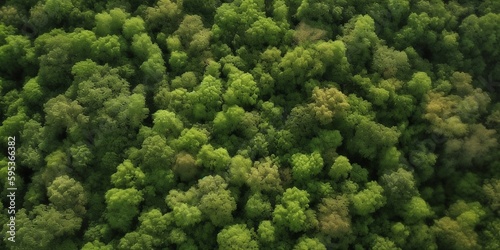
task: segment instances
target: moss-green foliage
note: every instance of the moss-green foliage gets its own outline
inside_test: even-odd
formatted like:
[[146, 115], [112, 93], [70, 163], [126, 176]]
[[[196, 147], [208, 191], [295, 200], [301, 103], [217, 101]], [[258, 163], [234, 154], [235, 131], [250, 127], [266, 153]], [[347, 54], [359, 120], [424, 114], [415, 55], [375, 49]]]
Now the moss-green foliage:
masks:
[[[8, 0], [0, 2], [0, 180], [3, 208], [0, 217], [4, 234], [0, 249], [422, 249], [500, 249], [500, 98], [500, 5], [498, 0], [472, 1], [370, 0], [202, 0]], [[10, 242], [9, 237], [9, 177], [16, 180], [16, 243]], [[15, 137], [15, 145], [8, 143], [9, 137]]]

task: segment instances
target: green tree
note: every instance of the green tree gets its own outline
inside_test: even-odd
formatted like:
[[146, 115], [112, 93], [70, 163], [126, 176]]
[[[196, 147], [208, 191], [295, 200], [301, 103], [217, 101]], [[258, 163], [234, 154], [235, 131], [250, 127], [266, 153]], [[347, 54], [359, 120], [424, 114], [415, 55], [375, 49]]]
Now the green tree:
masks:
[[420, 197], [414, 195], [408, 203], [405, 203], [403, 213], [404, 218], [410, 223], [416, 223], [422, 221], [423, 219], [431, 217], [434, 213], [431, 209], [431, 208], [427, 203], [425, 200]]
[[123, 26], [129, 15], [129, 14], [122, 9], [116, 8], [106, 12], [96, 14], [95, 19], [96, 26], [94, 32], [99, 36], [103, 36], [116, 34], [120, 34]]
[[96, 240], [96, 241], [91, 242], [87, 242], [84, 246], [83, 244], [82, 250], [111, 250], [113, 249], [111, 245], [105, 245], [105, 244], [101, 242]]
[[76, 101], [72, 101], [62, 95], [58, 95], [57, 97], [51, 99], [44, 104], [44, 108], [46, 121], [46, 128], [56, 134], [59, 134], [65, 132], [69, 132], [73, 129], [79, 124], [83, 124], [87, 123], [89, 118], [83, 114], [83, 107]]
[[216, 40], [220, 40], [222, 43], [229, 44], [233, 41], [238, 44], [241, 44], [244, 37], [244, 32], [249, 29], [252, 24], [260, 18], [258, 17], [265, 18], [265, 7], [264, 2], [252, 0], [244, 0], [233, 3], [224, 3], [219, 7], [217, 9], [214, 18], [214, 24], [212, 28], [212, 31]]
[[116, 98], [111, 99], [106, 101], [101, 114], [104, 113], [109, 117], [117, 122], [122, 127], [126, 127], [134, 129], [139, 128], [143, 121], [147, 117], [149, 110], [146, 106], [146, 101], [144, 95], [140, 93], [136, 93], [128, 96], [121, 95]]
[[227, 168], [231, 159], [226, 149], [220, 148], [215, 149], [212, 145], [208, 144], [209, 145], [203, 145], [197, 155], [197, 164], [205, 167], [211, 170], [219, 171], [223, 170]]
[[44, 9], [49, 17], [57, 22], [60, 22], [69, 17], [70, 14], [73, 10], [75, 6], [74, 6], [72, 1], [66, 0], [47, 0], [44, 5]]
[[409, 12], [410, 10], [410, 1], [406, 0], [389, 0], [388, 3], [388, 7], [390, 12], [395, 20], [395, 23], [400, 23]]
[[376, 72], [381, 74], [385, 79], [398, 76], [402, 76], [406, 75], [410, 67], [407, 55], [404, 51], [397, 51], [392, 48], [388, 48], [387, 46], [379, 46], [375, 51], [373, 57], [373, 68]]
[[316, 51], [312, 49], [307, 49], [301, 46], [297, 46], [292, 50], [286, 52], [286, 53], [278, 64], [280, 71], [278, 79], [278, 87], [281, 91], [288, 92], [296, 86], [300, 84], [313, 77], [320, 76], [325, 72], [325, 65], [320, 61], [314, 60], [318, 55]]
[[100, 37], [91, 45], [92, 53], [92, 58], [99, 62], [107, 62], [111, 63], [122, 58], [122, 54], [125, 50], [124, 46], [120, 38], [116, 35], [108, 35], [106, 36]]
[[301, 237], [298, 242], [293, 249], [296, 250], [326, 250], [326, 248], [324, 244], [320, 242], [320, 240], [316, 238]]
[[36, 77], [27, 81], [23, 87], [23, 91], [21, 92], [21, 96], [26, 103], [34, 105], [39, 105], [42, 101], [44, 97], [44, 95], [43, 90], [38, 82]]
[[229, 182], [238, 186], [240, 186], [245, 183], [247, 179], [253, 164], [251, 160], [241, 155], [235, 155], [235, 156], [231, 158], [229, 166], [229, 171], [228, 169], [230, 181]]
[[376, 182], [372, 181], [367, 183], [365, 189], [351, 196], [350, 200], [351, 200], [355, 213], [361, 215], [367, 215], [374, 212], [378, 209], [382, 207], [386, 204], [386, 198], [383, 194], [384, 189]]
[[498, 146], [498, 142], [495, 136], [496, 132], [495, 130], [487, 129], [481, 124], [476, 124], [468, 126], [469, 135], [461, 139], [451, 139], [445, 143], [445, 153], [448, 157], [447, 165], [471, 166], [476, 164], [481, 165], [489, 161], [491, 156], [490, 151]]
[[474, 229], [481, 219], [486, 214], [479, 202], [475, 202], [467, 203], [462, 200], [459, 200], [451, 205], [448, 210], [448, 215], [435, 221], [433, 228], [432, 228], [436, 236], [438, 245], [442, 246], [446, 245], [451, 246], [457, 249], [473, 249], [479, 247], [478, 236]]
[[492, 250], [497, 248], [500, 247], [500, 239], [499, 241], [500, 233], [500, 220], [496, 219], [489, 222], [487, 222], [485, 230], [483, 232], [483, 238], [484, 240], [482, 245], [485, 249]]
[[373, 51], [375, 47], [380, 41], [375, 32], [375, 24], [373, 19], [368, 15], [361, 15], [353, 18], [344, 26], [342, 40], [345, 42], [347, 50], [347, 57], [356, 72], [360, 72], [365, 69], [368, 63], [371, 62]]
[[353, 163], [355, 164], [351, 164], [352, 168], [351, 172], [349, 175], [349, 179], [356, 183], [361, 184], [368, 182], [368, 177], [369, 173], [367, 169], [360, 166], [360, 165]]
[[[177, 51], [183, 51], [188, 53], [192, 57], [196, 57], [196, 60], [201, 59], [210, 57], [210, 53], [204, 53], [204, 51], [209, 50], [210, 40], [212, 36], [212, 32], [208, 29], [204, 28], [203, 21], [201, 17], [197, 15], [186, 15], [183, 20], [180, 24], [178, 29], [167, 39], [167, 43], [169, 48], [172, 52]], [[195, 67], [194, 64], [189, 67]], [[195, 60], [192, 60], [193, 64]]]
[[284, 34], [283, 30], [279, 27], [273, 19], [269, 18], [259, 17], [259, 19], [252, 24], [249, 29], [245, 30], [245, 38], [248, 44], [255, 47], [262, 46], [276, 46], [280, 43], [282, 38]]
[[[8, 5], [3, 5], [0, 10], [0, 11], [2, 18], [0, 18], [0, 22], [2, 22], [2, 28], [0, 28], [2, 30], [1, 33], [3, 33], [7, 31], [9, 33], [14, 30], [15, 27], [21, 27], [23, 22], [22, 18], [24, 17], [16, 7], [12, 5], [6, 4]], [[2, 39], [0, 39], [0, 43], [1, 41], [3, 43]]]
[[348, 104], [347, 98], [342, 92], [335, 88], [322, 89], [315, 87], [313, 91], [312, 97], [314, 101], [314, 104], [312, 104], [312, 110], [315, 114], [317, 119], [319, 120], [321, 124], [327, 124], [333, 121], [334, 118], [338, 118], [342, 116], [349, 107], [349, 102]]
[[178, 28], [173, 34], [173, 35], [178, 36], [181, 41], [184, 45], [185, 46], [189, 44], [193, 39], [193, 36], [197, 33], [204, 29], [203, 24], [202, 18], [200, 16], [196, 15], [186, 15], [180, 24]]
[[133, 218], [137, 216], [139, 212], [139, 205], [143, 199], [142, 193], [135, 188], [121, 189], [114, 188], [107, 191], [105, 196], [106, 204], [106, 211], [105, 216], [111, 228], [124, 232], [127, 232], [130, 228]]
[[412, 94], [419, 98], [426, 94], [431, 88], [432, 86], [431, 80], [429, 76], [424, 72], [418, 72], [413, 74], [412, 78], [407, 84], [409, 90], [411, 94]]
[[[73, 32], [68, 34], [70, 41], [71, 47], [70, 49], [72, 54], [74, 54], [78, 59], [76, 60], [82, 60], [87, 59], [92, 52], [92, 46], [97, 40], [96, 34], [92, 31], [79, 28], [76, 28]], [[121, 43], [120, 46], [124, 46]]]
[[148, 30], [153, 30], [157, 31], [163, 29], [167, 31], [173, 32], [173, 28], [178, 26], [169, 24], [177, 24], [180, 22], [180, 18], [182, 13], [182, 5], [176, 3], [169, 0], [160, 0], [156, 2], [156, 6], [152, 7], [147, 7], [145, 11], [146, 17], [145, 16], [146, 26], [150, 29]]
[[224, 134], [228, 134], [237, 130], [243, 119], [245, 115], [244, 109], [238, 106], [231, 106], [226, 109], [228, 110], [222, 111], [217, 113], [214, 119], [214, 123], [213, 127], [216, 132]]
[[143, 142], [140, 151], [142, 158], [142, 166], [144, 169], [151, 170], [170, 167], [171, 163], [173, 162], [174, 150], [167, 145], [167, 141], [162, 137], [158, 135], [154, 135], [146, 138]]
[[124, 237], [120, 239], [118, 246], [118, 249], [129, 249], [133, 250], [146, 249], [153, 249], [152, 238], [150, 235], [138, 233], [139, 232], [130, 232], [124, 235]]
[[38, 37], [35, 41], [35, 50], [39, 58], [39, 64], [38, 79], [41, 85], [42, 86], [47, 88], [56, 89], [59, 91], [65, 90], [70, 85], [71, 81], [69, 81], [71, 73], [71, 69], [77, 58], [72, 56], [70, 53], [71, 49], [71, 40], [69, 36], [61, 30], [55, 29], [49, 33], [46, 33]]
[[179, 73], [187, 66], [188, 62], [188, 57], [189, 57], [187, 53], [180, 51], [173, 51], [171, 54], [169, 59], [168, 62], [174, 72], [179, 72]]
[[146, 33], [141, 33], [133, 36], [132, 43], [130, 47], [131, 50], [141, 63], [142, 62], [146, 60], [154, 54], [156, 53], [154, 52], [159, 52], [159, 48], [152, 41], [150, 36]]
[[396, 246], [394, 242], [387, 238], [376, 235], [375, 238], [372, 249], [380, 250], [384, 249], [391, 250], [396, 250], [400, 249], [400, 248]]
[[335, 160], [334, 164], [332, 166], [329, 171], [329, 176], [336, 180], [342, 179], [346, 179], [348, 176], [353, 167], [351, 165], [348, 158], [344, 156], [338, 156]]
[[161, 135], [168, 137], [175, 137], [179, 136], [184, 127], [183, 123], [175, 113], [167, 110], [157, 110], [153, 115], [153, 130]]
[[316, 134], [318, 134], [316, 137], [312, 138], [309, 144], [312, 151], [319, 151], [325, 154], [331, 153], [335, 152], [338, 147], [342, 145], [342, 141], [343, 139], [340, 132], [337, 130], [321, 130]]
[[380, 181], [381, 185], [384, 187], [384, 193], [387, 198], [391, 204], [398, 204], [399, 202], [403, 203], [408, 200], [414, 196], [418, 193], [414, 178], [412, 173], [400, 167], [398, 170], [381, 176]]
[[436, 239], [433, 231], [430, 227], [423, 222], [421, 222], [411, 227], [411, 236], [413, 237], [409, 237], [408, 240], [407, 246], [412, 247], [410, 248], [416, 249], [422, 246], [423, 246], [429, 249], [438, 249], [438, 247], [436, 243]]
[[89, 113], [95, 113], [103, 107], [105, 102], [110, 99], [115, 98], [121, 95], [128, 96], [130, 95], [129, 84], [125, 79], [118, 75], [116, 70], [113, 70], [106, 66], [97, 66], [93, 61], [83, 61], [74, 65], [72, 72], [79, 81], [76, 82], [76, 101]]
[[436, 93], [430, 92], [426, 97], [426, 104], [424, 118], [428, 120], [431, 124], [431, 128], [433, 132], [439, 134], [443, 135], [447, 137], [452, 137], [456, 136], [459, 137], [465, 135], [467, 131], [467, 125], [462, 122], [459, 116], [454, 113], [452, 108], [458, 101], [459, 96], [452, 95], [446, 96], [442, 93]]
[[273, 212], [273, 222], [277, 225], [288, 229], [293, 232], [298, 232], [307, 230], [316, 226], [318, 222], [315, 215], [313, 210], [308, 209], [309, 207], [309, 194], [305, 191], [295, 187], [286, 189], [281, 199], [281, 204], [277, 204]]
[[433, 21], [429, 14], [425, 12], [420, 13], [410, 13], [407, 19], [407, 24], [399, 31], [395, 35], [395, 42], [398, 48], [404, 48], [411, 44], [418, 44], [419, 39], [426, 38], [426, 43], [431, 44], [435, 42], [436, 36], [435, 31], [429, 27], [431, 22]]
[[196, 164], [196, 160], [193, 156], [188, 153], [182, 151], [178, 153], [175, 157], [175, 162], [172, 168], [173, 172], [179, 177], [181, 181], [188, 181], [192, 180], [198, 175], [199, 171], [199, 165]]
[[209, 132], [204, 129], [197, 128], [193, 127], [189, 129], [186, 128], [182, 131], [180, 137], [173, 141], [171, 145], [177, 150], [180, 151], [184, 150], [189, 153], [196, 154], [200, 148], [208, 142], [209, 136]]
[[291, 156], [291, 161], [293, 177], [298, 183], [305, 183], [321, 172], [324, 164], [323, 160], [321, 156], [318, 152], [314, 152], [310, 155], [298, 153]]
[[247, 185], [253, 190], [258, 191], [273, 192], [282, 191], [282, 179], [281, 181], [278, 165], [276, 162], [269, 158], [262, 159], [264, 160], [254, 162], [254, 166], [250, 170], [250, 172], [246, 181]]
[[[43, 139], [43, 129], [40, 123], [34, 120], [30, 120], [25, 122], [22, 130], [20, 133], [20, 137], [25, 138], [23, 144], [18, 149], [20, 153], [17, 157], [20, 163], [27, 166], [31, 169], [40, 169], [44, 163], [44, 159], [40, 145]], [[2, 130], [0, 126], [0, 135], [3, 129]], [[4, 125], [7, 121], [6, 119]], [[78, 165], [77, 163], [73, 165]]]
[[135, 35], [141, 34], [141, 33], [145, 32], [145, 24], [144, 20], [140, 17], [133, 17], [126, 20], [125, 21], [122, 28], [124, 37], [128, 39], [130, 39]]
[[395, 222], [397, 223], [393, 223], [391, 227], [390, 238], [397, 246], [403, 246], [405, 243], [410, 233], [409, 227], [404, 224], [400, 222]]
[[314, 44], [313, 48], [317, 53], [318, 59], [324, 64], [325, 68], [325, 74], [324, 76], [326, 79], [338, 82], [343, 82], [348, 81], [351, 76], [351, 72], [350, 70], [351, 66], [348, 60], [347, 55], [347, 51], [346, 44], [340, 40], [334, 41], [328, 41], [326, 42], [322, 41]]
[[[489, 13], [479, 17], [475, 14], [471, 14], [463, 20], [459, 28], [460, 34], [461, 49], [466, 56], [464, 66], [467, 67], [477, 74], [481, 75], [485, 69], [491, 67], [492, 63], [489, 58], [494, 57], [499, 55], [500, 51], [498, 48], [498, 40], [494, 39], [495, 36], [499, 34], [499, 30], [495, 25], [500, 18], [499, 13]], [[481, 27], [481, 32], [476, 32], [478, 27]], [[475, 46], [475, 44], [481, 44], [484, 46]]]
[[201, 3], [197, 1], [193, 0], [188, 0], [183, 2], [183, 8], [186, 12], [191, 13], [198, 13], [208, 19], [211, 19], [215, 13], [216, 9], [221, 5], [221, 1], [217, 0], [212, 0]]
[[136, 168], [130, 160], [125, 160], [124, 162], [117, 166], [117, 171], [111, 175], [111, 181], [116, 188], [141, 188], [144, 184], [145, 175], [140, 168]]
[[171, 83], [171, 87], [174, 88], [184, 88], [190, 91], [196, 86], [199, 85], [199, 81], [197, 76], [196, 76], [195, 72], [190, 71], [184, 73], [180, 76], [175, 77], [172, 81]]
[[[63, 241], [64, 237], [72, 237], [80, 228], [83, 220], [77, 216], [72, 210], [60, 211], [51, 206], [41, 205], [37, 205], [33, 210], [28, 213], [24, 208], [16, 212], [16, 243], [11, 244], [11, 249], [50, 249], [60, 246]], [[8, 230], [6, 225], [4, 225], [4, 229]]]
[[188, 100], [187, 95], [188, 91], [183, 88], [178, 88], [171, 91], [166, 87], [161, 87], [154, 97], [155, 104], [159, 109], [168, 110], [172, 111], [178, 114], [182, 114], [189, 113], [193, 109], [191, 104], [186, 101]]
[[500, 214], [500, 195], [499, 197], [500, 191], [500, 180], [498, 179], [493, 178], [493, 179], [486, 180], [484, 184], [482, 189], [488, 200], [491, 209], [498, 214], [499, 212]]
[[65, 211], [69, 210], [74, 212], [77, 216], [83, 216], [86, 212], [85, 206], [87, 202], [87, 196], [83, 187], [79, 182], [65, 175], [57, 177], [48, 187], [46, 192], [50, 202], [54, 205], [54, 207], [60, 211]]
[[173, 215], [170, 213], [164, 214], [158, 209], [150, 209], [152, 210], [142, 212], [138, 219], [139, 223], [138, 229], [137, 231], [154, 237], [153, 242], [154, 245], [161, 245], [164, 241], [163, 237], [167, 234], [167, 230], [173, 222]]
[[245, 249], [254, 250], [259, 249], [257, 241], [254, 238], [254, 234], [253, 229], [248, 229], [246, 225], [242, 224], [235, 224], [225, 228], [217, 234], [217, 242], [219, 246], [219, 249], [224, 250], [241, 250]]
[[46, 164], [45, 168], [41, 172], [41, 176], [43, 183], [47, 186], [57, 178], [60, 176], [66, 175], [70, 172], [68, 155], [61, 149], [57, 149], [45, 157]]
[[186, 248], [189, 249], [196, 247], [194, 243], [195, 242], [190, 242], [188, 236], [183, 230], [176, 228], [171, 231], [169, 235], [168, 240], [173, 243], [181, 246], [180, 249]]
[[375, 158], [377, 154], [381, 149], [388, 148], [396, 144], [400, 135], [400, 133], [395, 127], [389, 128], [379, 123], [362, 118], [356, 129], [356, 131], [351, 144], [356, 150], [363, 156], [369, 159]]
[[251, 194], [248, 199], [245, 205], [245, 211], [246, 217], [247, 217], [251, 219], [266, 218], [270, 218], [272, 210], [272, 206], [269, 200], [266, 196], [259, 192], [254, 192], [256, 193]]
[[448, 217], [444, 217], [438, 220], [437, 220], [433, 228], [435, 232], [439, 247], [440, 246], [451, 246], [456, 249], [474, 249], [479, 247], [477, 240], [477, 234], [473, 231], [469, 229], [463, 229], [458, 222]]
[[208, 120], [213, 119], [216, 113], [221, 110], [222, 100], [222, 81], [210, 75], [206, 75], [203, 79], [200, 85], [196, 88], [194, 92], [189, 92], [189, 100], [193, 106], [193, 114], [195, 118], [200, 119], [204, 119]]
[[236, 201], [230, 191], [226, 189], [228, 184], [220, 176], [216, 175], [217, 176], [208, 176], [198, 181], [198, 188], [202, 195], [199, 201], [198, 207], [204, 216], [210, 220], [213, 225], [218, 226], [224, 226], [233, 221], [233, 217], [232, 213], [236, 208]]
[[28, 38], [23, 36], [17, 35], [10, 35], [5, 37], [5, 43], [1, 43], [0, 50], [0, 70], [5, 76], [9, 76], [13, 77], [17, 74], [22, 74], [22, 69], [28, 69], [31, 63], [35, 58], [35, 51], [30, 42]]
[[198, 223], [202, 220], [202, 214], [200, 210], [195, 206], [190, 206], [184, 203], [181, 203], [173, 208], [173, 218], [177, 226], [182, 227], [188, 227], [194, 225]]
[[244, 107], [256, 104], [256, 102], [259, 92], [257, 85], [252, 75], [248, 73], [238, 72], [231, 72], [229, 75], [227, 91], [224, 93], [223, 98], [226, 104], [231, 105], [236, 105]]
[[258, 227], [257, 232], [257, 233], [259, 237], [259, 241], [265, 243], [274, 242], [276, 239], [276, 232], [275, 228], [270, 220], [263, 220], [265, 221], [261, 221]]
[[[287, 117], [286, 116], [285, 127], [286, 131], [280, 133], [284, 133], [277, 138], [282, 139], [286, 139], [282, 141], [284, 142], [288, 139], [296, 140], [298, 141], [288, 141], [292, 146], [296, 144], [301, 140], [302, 140], [300, 144], [306, 144], [315, 134], [319, 130], [317, 120], [315, 114], [312, 110], [312, 105], [298, 105], [293, 107]], [[283, 151], [283, 152], [290, 151], [291, 147]]]

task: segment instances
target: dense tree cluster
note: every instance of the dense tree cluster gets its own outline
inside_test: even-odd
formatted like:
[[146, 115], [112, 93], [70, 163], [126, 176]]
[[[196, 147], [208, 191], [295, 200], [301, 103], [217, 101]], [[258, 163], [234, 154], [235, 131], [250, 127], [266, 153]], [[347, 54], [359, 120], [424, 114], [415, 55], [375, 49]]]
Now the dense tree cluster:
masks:
[[498, 1], [391, 0], [373, 1], [320, 0], [144, 0], [79, 1], [75, 0], [5, 0], [0, 5], [0, 179], [3, 209], [0, 218], [4, 233], [8, 231], [8, 136], [16, 137], [16, 243], [4, 236], [0, 249], [319, 249], [500, 249], [500, 5]]

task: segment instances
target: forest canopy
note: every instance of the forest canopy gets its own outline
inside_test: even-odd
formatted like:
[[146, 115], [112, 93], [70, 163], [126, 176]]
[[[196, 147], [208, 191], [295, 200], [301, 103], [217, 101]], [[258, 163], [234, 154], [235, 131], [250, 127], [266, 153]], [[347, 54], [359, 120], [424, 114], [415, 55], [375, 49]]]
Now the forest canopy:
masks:
[[500, 1], [490, 0], [384, 0], [380, 1], [312, 0], [109, 0], [5, 0], [0, 6], [0, 179], [2, 201], [0, 249], [142, 249], [500, 249]]

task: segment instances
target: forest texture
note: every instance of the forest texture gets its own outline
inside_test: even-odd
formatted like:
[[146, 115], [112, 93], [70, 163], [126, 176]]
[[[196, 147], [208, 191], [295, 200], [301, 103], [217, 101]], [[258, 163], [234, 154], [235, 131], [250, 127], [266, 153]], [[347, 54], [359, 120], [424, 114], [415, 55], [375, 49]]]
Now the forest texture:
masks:
[[72, 250], [115, 249], [297, 249], [500, 249], [500, 1], [444, 0], [233, 0], [110, 0], [6, 0], [0, 5], [0, 166], [2, 239], [0, 249]]

